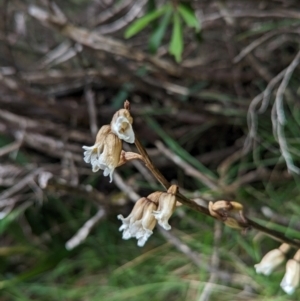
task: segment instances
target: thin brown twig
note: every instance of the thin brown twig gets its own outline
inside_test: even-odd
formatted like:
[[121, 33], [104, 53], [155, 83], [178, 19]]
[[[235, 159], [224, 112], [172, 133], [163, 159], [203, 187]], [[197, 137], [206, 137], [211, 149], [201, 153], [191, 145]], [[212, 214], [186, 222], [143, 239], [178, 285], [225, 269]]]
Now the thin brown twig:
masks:
[[[194, 79], [203, 80], [210, 78], [209, 72], [204, 73], [202, 72], [195, 72], [192, 70], [188, 70], [165, 59], [150, 55], [133, 47], [128, 46], [127, 44], [119, 40], [108, 37], [89, 30], [85, 28], [76, 26], [69, 22], [58, 17], [35, 5], [29, 5], [26, 10], [29, 15], [36, 19], [44, 25], [53, 29], [60, 33], [62, 35], [80, 44], [95, 50], [99, 50], [110, 54], [120, 56], [134, 61], [137, 63], [146, 63], [153, 70], [160, 70], [171, 76], [187, 76]], [[220, 71], [218, 73], [214, 72], [212, 75], [215, 80], [221, 80], [227, 82], [232, 82], [233, 80], [232, 76], [227, 73], [229, 72], [224, 73]], [[246, 72], [245, 74], [241, 74], [240, 78], [247, 79], [252, 78], [251, 74]]]
[[280, 85], [276, 94], [275, 102], [272, 111], [272, 122], [274, 135], [277, 140], [279, 144], [281, 153], [287, 165], [287, 169], [292, 172], [299, 174], [300, 172], [300, 168], [296, 166], [293, 162], [285, 136], [284, 127], [286, 120], [284, 112], [283, 103], [283, 96], [286, 90], [291, 77], [295, 69], [299, 65], [300, 59], [300, 50], [291, 63], [287, 68], [282, 81]]
[[[161, 235], [170, 243], [176, 247], [176, 249], [182, 253], [192, 261], [197, 267], [201, 268], [203, 267], [203, 263], [199, 254], [193, 251], [189, 246], [185, 244], [176, 236], [171, 232], [173, 231], [167, 231], [162, 228], [163, 227], [158, 227], [158, 229]], [[208, 268], [207, 264], [205, 267]]]
[[16, 150], [19, 149], [22, 143], [22, 141], [20, 140], [18, 140], [14, 142], [1, 148], [0, 149], [0, 157], [6, 155], [6, 154]]
[[212, 292], [213, 284], [217, 282], [218, 276], [218, 270], [220, 262], [219, 255], [219, 246], [222, 235], [222, 224], [218, 221], [216, 221], [215, 224], [214, 239], [214, 243], [213, 252], [211, 258], [211, 273], [210, 277], [208, 281], [204, 287], [202, 293], [199, 298], [198, 301], [208, 301], [210, 296]]
[[126, 26], [136, 18], [142, 10], [144, 6], [147, 2], [147, 0], [141, 0], [143, 1], [138, 1], [134, 3], [126, 15], [125, 15], [121, 18], [116, 20], [111, 23], [99, 26], [96, 30], [98, 32], [102, 34], [110, 34], [112, 33], [120, 30]]
[[162, 185], [166, 190], [171, 186], [170, 184], [161, 173], [153, 164], [145, 149], [137, 138], [135, 140], [135, 144], [138, 150], [142, 156], [144, 160], [144, 162], [149, 169], [156, 178]]
[[7, 189], [0, 194], [0, 201], [3, 201], [13, 195], [17, 192], [21, 190], [25, 187], [30, 183], [31, 183], [36, 176], [37, 175], [44, 169], [40, 168], [37, 168], [32, 172], [27, 175], [21, 180], [13, 186], [11, 188]]
[[281, 32], [276, 31], [272, 31], [262, 36], [251, 43], [246, 47], [234, 58], [233, 63], [237, 63], [239, 62], [257, 47], [269, 39], [276, 35], [280, 33]]
[[87, 102], [88, 106], [88, 111], [90, 123], [90, 127], [91, 133], [93, 137], [96, 137], [98, 128], [99, 128], [97, 124], [97, 109], [95, 103], [95, 94], [89, 84], [85, 90], [85, 98]]
[[134, 202], [141, 198], [140, 197], [130, 186], [126, 184], [124, 180], [122, 178], [117, 171], [115, 171], [113, 176], [114, 182], [118, 188], [122, 191]]
[[163, 143], [159, 141], [156, 141], [155, 144], [156, 146], [161, 152], [184, 170], [186, 174], [194, 177], [198, 179], [202, 182], [208, 187], [214, 190], [218, 189], [218, 187], [214, 180], [210, 178], [193, 167], [185, 161], [181, 159], [178, 155], [174, 154], [172, 151], [165, 147]]
[[112, 7], [109, 8], [104, 11], [97, 14], [91, 21], [91, 27], [94, 27], [105, 22], [114, 17], [121, 11], [125, 9], [126, 7], [130, 6], [133, 1], [134, 0], [124, 0], [126, 1], [117, 2], [117, 4]]
[[100, 207], [95, 215], [93, 216], [85, 222], [83, 226], [79, 229], [75, 235], [66, 242], [65, 246], [67, 250], [71, 250], [73, 249], [83, 242], [87, 237], [96, 224], [105, 217], [106, 213], [106, 211], [101, 207]]

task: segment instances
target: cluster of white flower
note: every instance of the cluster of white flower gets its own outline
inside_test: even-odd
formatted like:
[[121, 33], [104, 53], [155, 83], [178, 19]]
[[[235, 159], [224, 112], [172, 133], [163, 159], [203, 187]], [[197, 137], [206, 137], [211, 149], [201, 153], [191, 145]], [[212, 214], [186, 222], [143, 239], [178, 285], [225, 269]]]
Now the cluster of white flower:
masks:
[[[130, 159], [139, 158], [139, 154], [122, 151], [122, 140], [129, 143], [135, 143], [135, 135], [132, 127], [133, 119], [125, 106], [125, 109], [118, 110], [114, 115], [110, 124], [101, 127], [97, 135], [94, 146], [83, 146], [84, 152], [84, 162], [92, 164], [92, 170], [96, 172], [101, 169], [104, 176], [110, 176], [110, 182], [112, 182], [112, 176], [115, 168]], [[130, 215], [126, 219], [121, 215], [117, 216], [123, 223], [119, 230], [123, 232], [123, 239], [128, 239], [135, 237], [138, 241], [138, 246], [143, 246], [152, 234], [153, 230], [157, 223], [167, 230], [172, 229], [168, 222], [176, 207], [176, 195], [178, 188], [176, 185], [172, 185], [167, 192], [155, 192], [151, 194], [146, 198], [142, 198], [137, 201]]]
[[157, 223], [165, 229], [170, 231], [171, 227], [168, 222], [175, 209], [176, 205], [176, 197], [175, 195], [178, 189], [177, 185], [173, 185], [169, 188], [167, 193], [163, 192], [155, 192], [151, 194], [147, 197], [142, 198], [137, 201], [130, 215], [126, 219], [121, 215], [117, 216], [123, 223], [119, 230], [123, 232], [123, 239], [129, 239], [135, 237], [138, 241], [138, 246], [142, 247], [146, 242], [151, 235], [156, 224]]
[[[267, 276], [271, 274], [275, 268], [282, 264], [285, 260], [285, 254], [289, 251], [290, 247], [289, 245], [284, 243], [277, 249], [272, 250], [265, 255], [262, 259], [260, 263], [259, 263], [254, 266], [257, 273], [266, 275]], [[281, 288], [288, 294], [292, 295], [300, 283], [300, 250], [298, 250], [294, 257], [286, 262], [286, 271], [284, 276], [280, 284]]]
[[95, 173], [100, 169], [104, 171], [103, 174], [105, 176], [110, 176], [110, 182], [112, 182], [112, 177], [114, 170], [118, 165], [119, 163], [122, 150], [122, 140], [123, 140], [129, 143], [134, 143], [135, 139], [134, 132], [132, 128], [132, 124], [133, 120], [128, 110], [126, 109], [122, 109], [117, 111], [113, 117], [110, 125], [105, 125], [101, 127], [97, 135], [95, 144], [89, 147], [87, 146], [83, 146], [84, 151], [84, 162], [92, 164], [92, 169]]

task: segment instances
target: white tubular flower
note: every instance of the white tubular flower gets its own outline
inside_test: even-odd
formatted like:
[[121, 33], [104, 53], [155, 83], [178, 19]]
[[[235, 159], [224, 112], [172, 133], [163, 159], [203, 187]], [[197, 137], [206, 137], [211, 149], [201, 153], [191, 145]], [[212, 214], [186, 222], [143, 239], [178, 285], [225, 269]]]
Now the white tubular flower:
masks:
[[122, 140], [129, 143], [134, 143], [135, 139], [135, 135], [132, 127], [133, 119], [127, 109], [121, 109], [115, 113], [112, 119], [111, 124], [111, 128], [113, 133], [115, 134]]
[[290, 295], [294, 293], [295, 289], [299, 286], [300, 280], [300, 261], [299, 263], [300, 255], [300, 249], [296, 254], [293, 259], [288, 260], [286, 266], [286, 272], [280, 284], [281, 288], [288, 294]]
[[123, 224], [118, 230], [123, 231], [123, 235], [122, 238], [125, 239], [136, 238], [138, 241], [138, 246], [143, 247], [148, 239], [152, 234], [154, 228], [156, 224], [156, 220], [152, 213], [153, 211], [157, 209], [157, 201], [162, 192], [155, 192], [146, 198], [142, 198], [137, 201], [130, 215], [126, 219], [122, 215], [118, 215], [118, 219], [122, 220]]
[[175, 195], [178, 189], [177, 185], [173, 185], [168, 189], [168, 193], [162, 193], [159, 199], [158, 207], [157, 211], [153, 211], [153, 214], [157, 221], [159, 225], [163, 227], [166, 231], [171, 229], [171, 227], [168, 222], [169, 219], [172, 215], [176, 207], [176, 199]]
[[112, 133], [109, 125], [104, 125], [99, 131], [96, 138], [96, 142], [92, 147], [83, 146], [83, 149], [85, 149], [84, 156], [84, 161], [87, 163], [91, 163], [93, 172], [97, 172], [100, 169], [104, 170], [103, 176], [110, 176], [110, 182], [112, 182], [112, 175], [114, 170], [117, 166], [119, 162], [122, 149], [122, 143], [120, 139], [116, 135]]
[[123, 222], [122, 226], [119, 229], [119, 231], [123, 231], [123, 233], [122, 238], [126, 240], [129, 239], [135, 235], [132, 235], [132, 228], [131, 228], [134, 223], [142, 218], [143, 214], [144, 207], [147, 200], [146, 198], [140, 198], [135, 204], [130, 215], [126, 218], [124, 218], [121, 214], [116, 217]]
[[137, 245], [140, 247], [143, 247], [148, 239], [153, 233], [152, 229], [153, 230], [156, 224], [156, 221], [152, 213], [157, 207], [154, 203], [148, 201], [145, 205], [143, 213], [143, 216], [141, 220], [135, 222], [132, 226], [132, 233], [136, 238], [138, 241]]
[[274, 249], [269, 252], [262, 258], [261, 262], [255, 265], [254, 266], [256, 270], [256, 273], [261, 274], [263, 274], [267, 276], [271, 274], [274, 269], [284, 262], [285, 258], [285, 255], [288, 251], [290, 247], [288, 244], [282, 244], [278, 249]]
[[93, 167], [93, 171], [95, 171], [99, 170], [99, 168], [96, 170], [94, 170], [94, 164], [98, 161], [99, 153], [103, 150], [104, 140], [106, 136], [110, 131], [111, 130], [109, 125], [103, 125], [98, 132], [96, 139], [96, 141], [94, 145], [90, 147], [86, 146], [83, 146], [84, 151], [85, 149], [84, 156], [84, 161], [87, 163], [91, 163]]

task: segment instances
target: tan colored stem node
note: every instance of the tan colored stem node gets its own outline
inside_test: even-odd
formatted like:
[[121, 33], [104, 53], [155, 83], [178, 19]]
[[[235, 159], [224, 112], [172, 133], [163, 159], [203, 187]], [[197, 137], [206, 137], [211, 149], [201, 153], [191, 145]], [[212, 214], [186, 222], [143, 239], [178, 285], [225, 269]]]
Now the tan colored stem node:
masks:
[[291, 246], [289, 244], [285, 243], [281, 244], [279, 248], [278, 248], [281, 252], [285, 254], [290, 250]]
[[127, 152], [123, 150], [122, 151], [120, 157], [119, 164], [118, 162], [118, 167], [123, 165], [128, 162], [134, 160], [142, 160], [143, 162], [143, 158], [140, 154], [133, 152]]
[[176, 194], [177, 193], [179, 189], [177, 185], [171, 185], [167, 191], [168, 193], [172, 194]]
[[130, 103], [127, 99], [124, 103], [124, 109], [128, 110], [129, 112], [130, 110]]
[[296, 253], [293, 258], [295, 258], [293, 259], [300, 263], [300, 248]]

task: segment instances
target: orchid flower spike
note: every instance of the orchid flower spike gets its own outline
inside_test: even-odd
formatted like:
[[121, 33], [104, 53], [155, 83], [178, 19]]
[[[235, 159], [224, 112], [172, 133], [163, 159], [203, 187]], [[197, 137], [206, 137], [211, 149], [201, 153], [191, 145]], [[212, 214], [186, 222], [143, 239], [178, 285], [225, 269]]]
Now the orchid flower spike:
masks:
[[111, 122], [111, 128], [113, 133], [115, 134], [122, 140], [129, 143], [134, 143], [135, 139], [135, 135], [132, 127], [133, 119], [130, 114], [129, 110], [125, 109], [119, 109], [114, 115]]
[[111, 132], [111, 126], [107, 125], [102, 126], [97, 135], [95, 144], [91, 147], [83, 146], [84, 152], [84, 161], [87, 163], [91, 163], [93, 172], [97, 172], [100, 169], [104, 170], [103, 176], [110, 176], [110, 182], [112, 182], [112, 177], [114, 170], [118, 165], [122, 149], [122, 142], [115, 134]]

